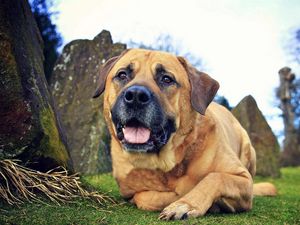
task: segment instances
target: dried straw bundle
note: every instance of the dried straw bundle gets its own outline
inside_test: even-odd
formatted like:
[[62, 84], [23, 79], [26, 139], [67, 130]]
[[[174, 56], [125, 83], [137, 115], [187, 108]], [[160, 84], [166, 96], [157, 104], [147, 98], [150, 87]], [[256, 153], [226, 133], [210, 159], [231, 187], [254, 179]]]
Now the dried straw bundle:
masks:
[[56, 168], [45, 173], [27, 168], [18, 164], [19, 160], [0, 160], [0, 200], [3, 199], [11, 205], [19, 204], [24, 202], [24, 200], [29, 201], [37, 201], [42, 202], [38, 197], [37, 193], [42, 193], [52, 201], [58, 204], [61, 203], [69, 202], [76, 198], [86, 198], [91, 199], [103, 205], [107, 201], [113, 202], [113, 200], [107, 196], [96, 192], [90, 192], [82, 188], [79, 176], [76, 174], [68, 175], [68, 174], [65, 168], [61, 167]]

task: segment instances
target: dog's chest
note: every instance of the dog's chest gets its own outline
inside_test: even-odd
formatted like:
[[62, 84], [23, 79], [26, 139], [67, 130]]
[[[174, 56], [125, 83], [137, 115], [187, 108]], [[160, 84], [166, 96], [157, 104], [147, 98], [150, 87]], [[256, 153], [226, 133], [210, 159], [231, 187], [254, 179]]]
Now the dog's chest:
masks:
[[186, 170], [184, 164], [179, 164], [170, 171], [166, 173], [161, 171], [162, 170], [139, 169], [135, 169], [131, 170], [122, 183], [123, 183], [123, 187], [126, 187], [126, 189], [129, 189], [134, 192], [138, 192], [147, 190], [156, 191], [174, 191], [176, 185], [176, 181], [185, 174]]

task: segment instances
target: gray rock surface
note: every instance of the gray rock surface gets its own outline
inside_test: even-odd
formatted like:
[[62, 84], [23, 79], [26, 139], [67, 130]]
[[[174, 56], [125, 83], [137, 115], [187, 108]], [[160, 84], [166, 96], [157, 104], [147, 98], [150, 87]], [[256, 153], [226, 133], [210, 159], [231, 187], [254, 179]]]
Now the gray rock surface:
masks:
[[66, 140], [61, 129], [60, 124], [55, 111], [52, 98], [48, 88], [44, 73], [43, 62], [42, 40], [31, 10], [26, 0], [1, 0], [0, 5], [0, 113], [0, 159], [19, 159], [28, 166], [44, 171], [60, 165], [65, 166], [72, 171], [72, 164], [70, 160], [66, 145]]
[[75, 171], [85, 174], [92, 174], [111, 171], [111, 161], [109, 151], [109, 142], [110, 138], [102, 114], [103, 97], [94, 99], [92, 97], [96, 88], [96, 83], [100, 66], [108, 59], [119, 54], [126, 49], [126, 45], [118, 43], [113, 43], [110, 33], [104, 30], [92, 40], [77, 40], [73, 41], [64, 47], [63, 51], [55, 66], [51, 81], [51, 91], [54, 97], [67, 135], [70, 152], [74, 165]]
[[257, 164], [257, 175], [277, 177], [280, 176], [279, 155], [280, 147], [277, 140], [276, 136], [275, 136], [263, 115], [259, 109], [255, 100], [252, 96], [249, 95], [242, 99], [240, 103], [234, 108], [232, 110], [233, 115], [238, 119], [241, 124], [249, 134], [252, 144], [256, 150]]

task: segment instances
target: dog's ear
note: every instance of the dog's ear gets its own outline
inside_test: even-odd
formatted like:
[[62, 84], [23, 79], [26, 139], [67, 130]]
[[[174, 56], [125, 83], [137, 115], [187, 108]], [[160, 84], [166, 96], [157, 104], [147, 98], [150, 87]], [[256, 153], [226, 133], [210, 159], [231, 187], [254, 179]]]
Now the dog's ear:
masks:
[[219, 88], [219, 83], [208, 75], [204, 73], [199, 71], [193, 67], [182, 57], [177, 57], [179, 61], [184, 67], [188, 75], [189, 80], [191, 85], [191, 103], [193, 108], [198, 112], [203, 115], [205, 114], [206, 109], [211, 102], [214, 98]]
[[118, 56], [116, 56], [111, 58], [101, 66], [99, 73], [99, 76], [97, 82], [97, 88], [93, 96], [93, 98], [96, 98], [100, 96], [103, 92], [105, 88], [105, 85], [107, 76], [112, 68], [121, 57], [127, 52], [128, 52], [128, 49], [124, 51]]

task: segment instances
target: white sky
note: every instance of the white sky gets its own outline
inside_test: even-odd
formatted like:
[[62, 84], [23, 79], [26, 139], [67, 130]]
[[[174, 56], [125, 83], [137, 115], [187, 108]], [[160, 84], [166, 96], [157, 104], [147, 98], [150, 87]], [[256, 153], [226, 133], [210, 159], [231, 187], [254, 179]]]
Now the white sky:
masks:
[[101, 30], [106, 29], [111, 32], [114, 42], [121, 42], [125, 43], [131, 40], [150, 44], [161, 34], [169, 34], [185, 48], [184, 52], [188, 51], [204, 60], [207, 73], [219, 81], [221, 86], [218, 93], [225, 96], [234, 107], [245, 95], [253, 95], [263, 113], [267, 118], [272, 128], [277, 134], [282, 128], [281, 118], [275, 117], [281, 112], [274, 105], [274, 88], [279, 85], [278, 70], [284, 66], [292, 66], [297, 73], [295, 65], [291, 62], [283, 49], [284, 44], [293, 28], [300, 27], [300, 0], [169, 0], [64, 0], [59, 2], [56, 9], [59, 13], [56, 22], [59, 30], [63, 36], [65, 44], [75, 39], [91, 39], [98, 34]]

